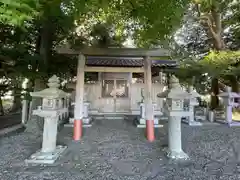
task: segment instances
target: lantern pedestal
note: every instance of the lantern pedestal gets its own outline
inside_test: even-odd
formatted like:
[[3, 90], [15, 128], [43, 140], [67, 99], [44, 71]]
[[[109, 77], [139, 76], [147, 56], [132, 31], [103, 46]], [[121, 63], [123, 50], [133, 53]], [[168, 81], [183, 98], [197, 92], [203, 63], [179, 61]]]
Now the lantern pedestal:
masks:
[[193, 117], [189, 116], [191, 117], [184, 117], [182, 118], [182, 122], [188, 124], [190, 126], [202, 126], [202, 123], [194, 120], [195, 119], [191, 119], [195, 117]]
[[164, 150], [167, 152], [167, 157], [171, 158], [172, 159], [187, 159], [190, 157], [182, 150], [181, 127], [181, 117], [179, 117], [173, 116], [169, 118], [168, 133], [168, 149]]
[[31, 156], [29, 159], [25, 160], [26, 163], [37, 164], [53, 164], [67, 148], [68, 147], [64, 146], [58, 145], [60, 146], [56, 146], [55, 150], [51, 152], [42, 152], [42, 150], [40, 150], [33, 154]]
[[39, 115], [40, 117], [44, 117], [44, 129], [43, 134], [42, 149], [30, 156], [30, 158], [25, 160], [26, 163], [41, 164], [53, 164], [59, 157], [64, 151], [67, 147], [68, 146], [56, 146], [57, 134], [58, 121], [59, 115], [64, 113], [65, 112], [58, 113], [60, 112], [52, 111], [46, 111], [39, 109], [33, 111], [33, 115]]

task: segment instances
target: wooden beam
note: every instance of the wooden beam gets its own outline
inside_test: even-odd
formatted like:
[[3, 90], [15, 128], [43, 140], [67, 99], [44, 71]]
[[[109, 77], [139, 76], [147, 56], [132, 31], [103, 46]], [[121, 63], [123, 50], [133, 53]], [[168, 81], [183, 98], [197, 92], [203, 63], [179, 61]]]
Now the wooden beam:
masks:
[[135, 68], [131, 67], [103, 67], [89, 66], [85, 66], [84, 71], [87, 72], [127, 72], [138, 73], [142, 73], [144, 72], [144, 68], [140, 67], [133, 67]]
[[88, 47], [77, 50], [72, 49], [66, 46], [56, 47], [56, 51], [61, 54], [80, 54], [80, 53], [86, 56], [114, 56], [141, 57], [147, 57], [145, 56], [152, 57], [163, 57], [170, 56], [170, 52], [168, 50], [164, 49], [157, 49], [159, 48], [152, 49], [134, 48], [98, 48]]

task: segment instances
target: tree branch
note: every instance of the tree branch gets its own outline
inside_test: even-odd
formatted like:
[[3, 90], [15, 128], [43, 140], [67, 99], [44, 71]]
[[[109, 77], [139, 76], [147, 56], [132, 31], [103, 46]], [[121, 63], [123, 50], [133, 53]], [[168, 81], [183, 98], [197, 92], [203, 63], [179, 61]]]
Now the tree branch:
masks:
[[214, 21], [215, 27], [215, 32], [219, 35], [221, 35], [222, 31], [221, 15], [220, 13], [215, 10], [217, 9], [212, 9], [211, 11], [211, 15]]
[[214, 39], [219, 37], [218, 36], [218, 35], [215, 31], [213, 23], [209, 14], [204, 14], [206, 15], [202, 15], [200, 18], [202, 21], [203, 19], [205, 24], [206, 23], [211, 34]]

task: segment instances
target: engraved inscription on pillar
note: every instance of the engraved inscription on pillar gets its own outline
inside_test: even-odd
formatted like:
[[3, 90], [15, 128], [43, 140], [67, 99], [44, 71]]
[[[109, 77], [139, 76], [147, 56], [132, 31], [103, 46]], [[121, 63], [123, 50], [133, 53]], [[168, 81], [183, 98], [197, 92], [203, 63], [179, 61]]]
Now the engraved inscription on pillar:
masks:
[[173, 101], [172, 102], [172, 110], [175, 111], [182, 111], [183, 109], [183, 100], [175, 100]]

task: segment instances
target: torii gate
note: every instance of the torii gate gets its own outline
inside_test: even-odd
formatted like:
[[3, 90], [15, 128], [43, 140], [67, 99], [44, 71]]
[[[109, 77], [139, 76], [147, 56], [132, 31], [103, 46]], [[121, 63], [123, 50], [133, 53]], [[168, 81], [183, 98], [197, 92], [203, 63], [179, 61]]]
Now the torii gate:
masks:
[[[98, 48], [87, 48], [80, 50], [74, 50], [69, 48], [63, 47], [59, 47], [61, 48], [57, 48], [58, 53], [63, 54], [67, 54], [78, 55], [77, 79], [76, 88], [76, 93], [74, 115], [74, 132], [73, 139], [77, 141], [81, 139], [82, 135], [83, 113], [84, 81], [84, 72], [94, 72], [92, 71], [99, 72], [140, 72], [144, 73], [145, 93], [145, 105], [146, 109], [145, 113], [146, 123], [146, 132], [148, 141], [152, 142], [155, 138], [154, 131], [154, 115], [153, 111], [152, 90], [152, 71], [151, 73], [152, 60], [158, 60], [163, 57], [170, 59], [169, 51], [162, 49], [154, 49], [146, 50], [148, 49], [125, 48], [110, 48], [106, 49]], [[100, 69], [96, 67], [95, 68], [91, 67], [87, 67], [85, 64], [85, 58], [90, 56], [105, 57], [117, 57], [115, 56], [122, 57], [139, 57], [144, 58], [144, 66], [140, 68], [132, 68], [126, 67], [122, 68], [118, 67], [106, 67], [100, 71]]]

